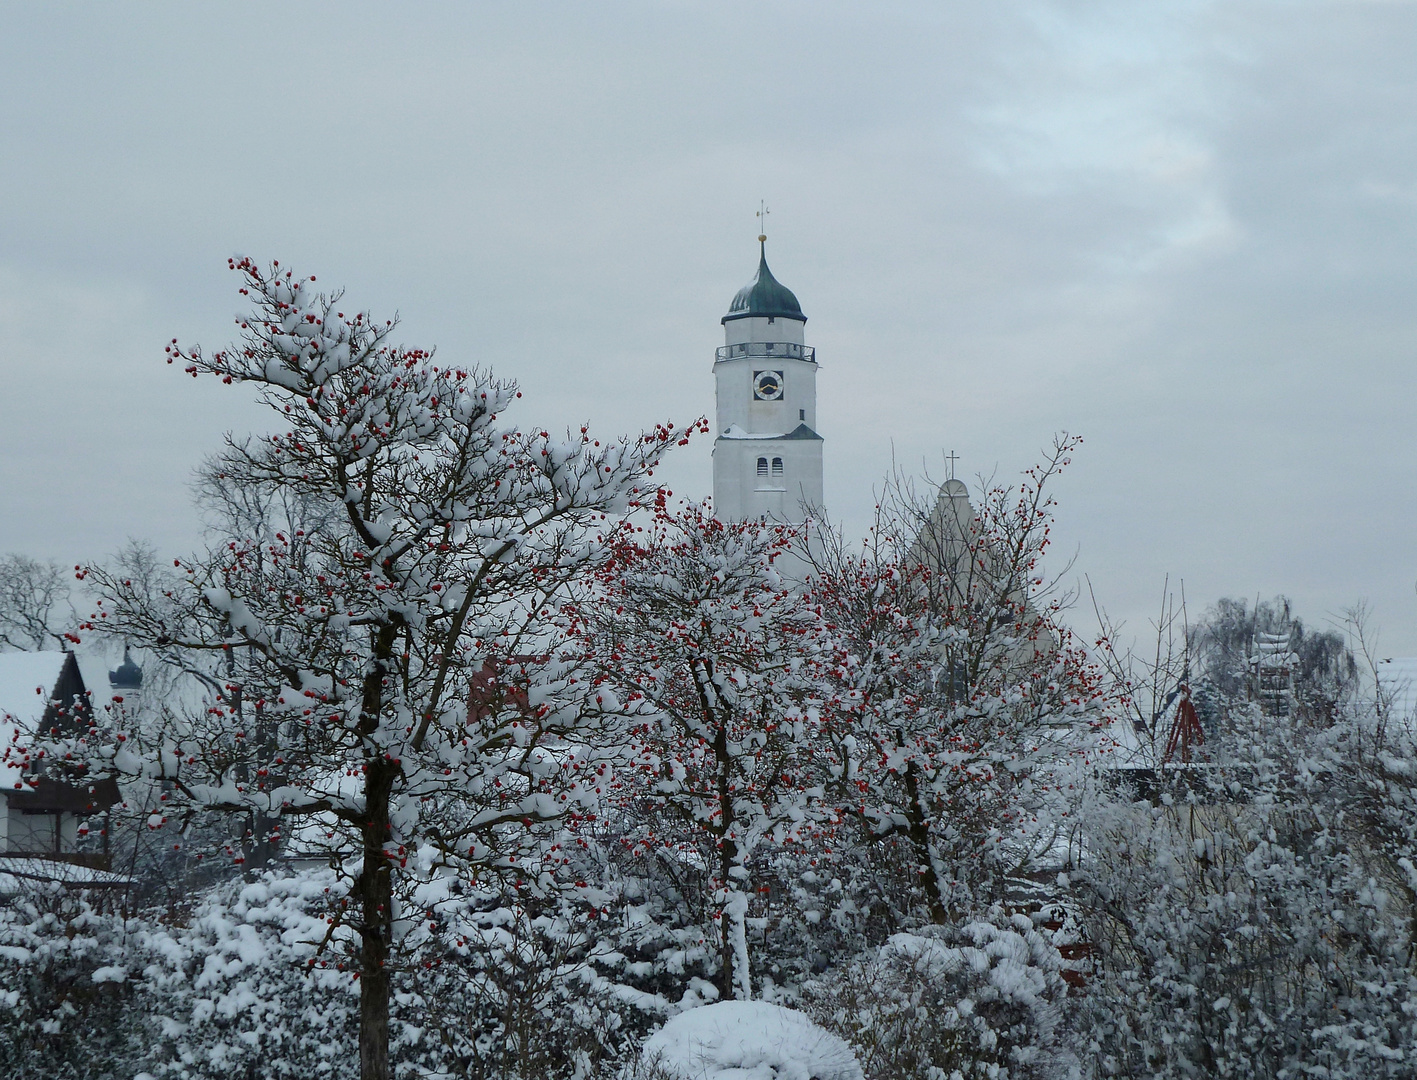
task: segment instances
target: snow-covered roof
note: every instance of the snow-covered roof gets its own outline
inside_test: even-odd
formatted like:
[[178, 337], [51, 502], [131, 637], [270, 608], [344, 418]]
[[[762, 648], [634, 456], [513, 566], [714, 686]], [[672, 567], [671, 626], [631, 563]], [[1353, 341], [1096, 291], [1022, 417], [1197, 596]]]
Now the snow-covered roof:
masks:
[[68, 654], [61, 652], [14, 652], [0, 654], [0, 716], [8, 715], [23, 732], [33, 732], [51, 701]]
[[1154, 733], [1137, 727], [1127, 715], [1117, 715], [1102, 731], [1103, 767], [1118, 769], [1147, 769], [1156, 767], [1162, 755], [1176, 708], [1172, 704], [1156, 720]]
[[0, 857], [0, 896], [11, 896], [44, 883], [58, 883], [70, 888], [120, 888], [131, 884], [131, 880], [122, 875], [95, 868], [62, 861], [27, 857]]
[[[0, 791], [8, 792], [22, 787], [29, 762], [26, 744], [37, 732], [49, 706], [56, 701], [62, 682], [65, 695], [76, 695], [86, 690], [80, 670], [76, 682], [64, 682], [65, 665], [76, 658], [65, 652], [13, 652], [0, 654]], [[66, 712], [74, 709], [74, 700], [58, 702]]]

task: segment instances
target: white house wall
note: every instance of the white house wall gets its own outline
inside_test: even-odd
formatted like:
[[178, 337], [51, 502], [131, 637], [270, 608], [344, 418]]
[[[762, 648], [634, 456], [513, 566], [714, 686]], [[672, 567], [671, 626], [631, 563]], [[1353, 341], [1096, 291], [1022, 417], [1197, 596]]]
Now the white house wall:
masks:
[[[17, 809], [7, 807], [6, 818], [6, 834], [4, 852], [9, 853], [48, 853], [58, 850], [73, 851], [77, 835], [73, 815], [46, 813], [25, 813]], [[61, 821], [60, 827], [66, 835], [60, 837], [61, 846], [56, 850], [55, 823], [57, 816]], [[72, 828], [62, 828], [67, 822]]]

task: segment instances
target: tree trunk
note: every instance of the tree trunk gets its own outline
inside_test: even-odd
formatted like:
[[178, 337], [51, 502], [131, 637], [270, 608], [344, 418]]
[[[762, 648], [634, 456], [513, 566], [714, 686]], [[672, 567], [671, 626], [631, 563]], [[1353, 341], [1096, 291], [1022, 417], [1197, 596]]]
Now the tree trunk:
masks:
[[[689, 665], [699, 698], [704, 724], [714, 730], [715, 787], [719, 813], [719, 824], [715, 833], [719, 844], [719, 876], [724, 890], [720, 921], [721, 979], [721, 1000], [732, 1000], [735, 996], [735, 983], [741, 981], [748, 989], [744, 999], [751, 997], [751, 985], [747, 971], [739, 971], [738, 957], [743, 918], [747, 912], [735, 898], [734, 877], [732, 873], [739, 861], [739, 849], [731, 834], [735, 819], [731, 785], [733, 763], [728, 744], [728, 731], [731, 714], [713, 683], [712, 659], [692, 658]], [[743, 965], [746, 969], [746, 943], [742, 947]], [[735, 934], [735, 923], [740, 931]]]
[[909, 799], [908, 814], [908, 834], [917, 868], [917, 875], [925, 893], [932, 922], [938, 925], [948, 923], [948, 914], [945, 904], [930, 840], [928, 824], [920, 796], [919, 783], [915, 763], [907, 763], [904, 777]]
[[739, 888], [739, 882], [733, 873], [739, 862], [739, 847], [730, 834], [735, 818], [731, 786], [732, 761], [728, 751], [727, 724], [720, 721], [715, 737], [714, 746], [717, 769], [717, 794], [720, 818], [719, 872], [724, 891], [724, 900], [720, 917], [722, 969], [721, 1000], [750, 999], [751, 987], [747, 966], [745, 934], [746, 900]]
[[[391, 838], [390, 814], [393, 790], [401, 765], [386, 755], [366, 756], [364, 785], [363, 864], [356, 886], [361, 900], [361, 957], [360, 1046], [361, 1080], [389, 1080], [389, 1022], [390, 980], [389, 963], [392, 941], [392, 868], [384, 846]], [[383, 704], [385, 678], [396, 669], [392, 652], [399, 625], [392, 621], [380, 627], [373, 640], [373, 663], [365, 676], [360, 731], [366, 737], [377, 731]]]
[[729, 989], [724, 999], [751, 1000], [751, 986], [746, 937], [746, 919], [748, 908], [748, 895], [734, 886], [726, 890], [722, 921], [725, 957], [732, 960], [725, 968], [725, 982]]
[[397, 767], [385, 761], [372, 760], [367, 763], [365, 781], [366, 819], [363, 831], [363, 867], [356, 884], [361, 906], [360, 1003], [359, 1043], [361, 1080], [389, 1080], [389, 1024], [390, 976], [388, 965], [390, 954], [392, 923], [392, 871], [383, 846], [389, 837], [389, 818], [391, 791]]

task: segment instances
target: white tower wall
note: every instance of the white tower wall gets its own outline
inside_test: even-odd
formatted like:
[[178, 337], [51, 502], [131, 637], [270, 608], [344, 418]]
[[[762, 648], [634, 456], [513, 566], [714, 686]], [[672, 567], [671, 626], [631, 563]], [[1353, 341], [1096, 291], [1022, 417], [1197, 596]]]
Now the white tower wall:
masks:
[[[715, 513], [724, 520], [749, 520], [763, 517], [792, 523], [806, 520], [808, 509], [823, 505], [822, 439], [816, 432], [816, 366], [814, 352], [804, 344], [804, 317], [751, 313], [770, 303], [798, 311], [796, 298], [772, 278], [763, 258], [755, 281], [740, 292], [724, 322], [725, 342], [714, 365], [716, 392], [716, 435], [713, 464]], [[779, 380], [780, 394], [754, 393], [763, 378]]]
[[[753, 356], [717, 361], [714, 366], [716, 389], [716, 431], [719, 436], [735, 425], [747, 432], [770, 434], [786, 434], [802, 423], [816, 431], [816, 363], [782, 356]], [[779, 401], [756, 400], [753, 391], [755, 376], [759, 371], [781, 371], [785, 389]]]

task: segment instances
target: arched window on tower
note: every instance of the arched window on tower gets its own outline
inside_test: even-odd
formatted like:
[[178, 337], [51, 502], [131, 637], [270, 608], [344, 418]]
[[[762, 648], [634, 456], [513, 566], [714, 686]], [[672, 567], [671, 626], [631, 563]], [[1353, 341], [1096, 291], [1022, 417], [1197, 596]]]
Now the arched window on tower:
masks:
[[773, 457], [771, 465], [772, 476], [777, 477], [782, 477], [784, 472], [783, 459], [780, 457]]
[[768, 459], [765, 457], [759, 457], [757, 460], [757, 475], [761, 477], [767, 477], [769, 472]]

